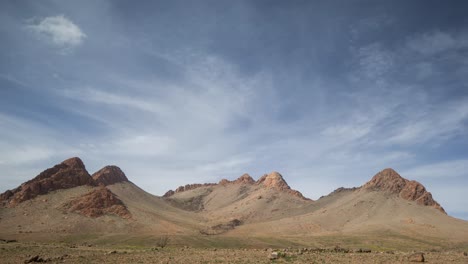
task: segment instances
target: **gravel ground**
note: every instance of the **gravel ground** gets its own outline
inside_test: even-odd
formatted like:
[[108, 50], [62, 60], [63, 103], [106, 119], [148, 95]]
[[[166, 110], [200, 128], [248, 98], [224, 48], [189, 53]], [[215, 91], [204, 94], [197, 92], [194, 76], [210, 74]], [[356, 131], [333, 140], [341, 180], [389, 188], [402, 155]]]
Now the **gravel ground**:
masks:
[[[286, 263], [410, 263], [408, 257], [412, 252], [388, 252], [352, 253], [334, 252], [330, 249], [325, 252], [319, 252], [314, 249], [307, 250], [289, 249], [278, 250], [268, 249], [218, 249], [180, 248], [168, 247], [163, 249], [155, 248], [124, 249], [120, 248], [100, 247], [89, 245], [67, 245], [27, 243], [0, 243], [0, 263], [21, 263], [39, 261], [50, 263], [166, 263]], [[425, 261], [429, 263], [468, 263], [468, 258], [463, 252], [445, 251], [443, 252], [424, 252]], [[280, 252], [278, 259], [270, 260], [271, 252]]]

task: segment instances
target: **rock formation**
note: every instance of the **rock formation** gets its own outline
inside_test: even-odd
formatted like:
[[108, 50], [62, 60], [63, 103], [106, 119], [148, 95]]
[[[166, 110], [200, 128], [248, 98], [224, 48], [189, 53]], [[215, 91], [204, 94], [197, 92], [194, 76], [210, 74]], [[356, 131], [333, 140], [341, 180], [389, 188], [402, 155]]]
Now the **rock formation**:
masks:
[[237, 179], [232, 182], [232, 183], [237, 184], [254, 184], [255, 182], [255, 181], [250, 175], [246, 173], [247, 174], [244, 174]]
[[166, 198], [171, 196], [175, 194], [175, 191], [171, 190], [169, 190], [162, 196]]
[[299, 198], [309, 200], [309, 199], [304, 197], [299, 191], [291, 189], [290, 187], [283, 178], [281, 174], [277, 172], [273, 172], [269, 174], [266, 174], [259, 179], [256, 183], [258, 185], [262, 185], [267, 188], [275, 189], [280, 191], [287, 192]]
[[225, 179], [220, 180], [218, 184], [211, 183], [201, 184], [188, 184], [184, 186], [179, 186], [175, 191], [171, 190], [167, 191], [162, 197], [169, 197], [177, 193], [186, 191], [194, 189], [201, 187], [218, 186], [225, 186], [231, 184], [255, 185], [259, 185], [268, 188], [274, 189], [280, 191], [286, 192], [291, 194], [302, 199], [308, 199], [303, 196], [300, 192], [292, 189], [290, 187], [283, 178], [280, 173], [276, 172], [271, 172], [273, 173], [263, 175], [257, 182], [247, 173], [232, 181]]
[[246, 173], [244, 174], [235, 180], [231, 181], [227, 180], [228, 179], [223, 179], [218, 183], [219, 185], [236, 184], [254, 184], [255, 182], [255, 180], [248, 174]]
[[97, 185], [102, 185], [106, 186], [121, 182], [128, 182], [128, 180], [126, 176], [120, 168], [116, 166], [105, 166], [105, 167], [93, 174], [92, 177]]
[[368, 182], [361, 187], [362, 189], [367, 190], [383, 191], [399, 195], [403, 199], [412, 201], [416, 201], [417, 204], [421, 205], [434, 207], [444, 213], [446, 213], [444, 209], [433, 199], [431, 193], [427, 191], [423, 185], [416, 181], [410, 181], [401, 177], [397, 172], [390, 168], [388, 168], [378, 173]]
[[93, 180], [87, 171], [82, 161], [79, 158], [75, 157], [66, 160], [59, 164], [58, 164], [51, 168], [47, 169], [31, 180], [24, 183], [15, 189], [6, 191], [6, 192], [0, 195], [0, 202], [7, 206], [14, 206], [24, 201], [35, 198], [36, 196], [46, 194], [52, 191], [62, 189], [66, 189], [84, 185], [95, 185]]
[[281, 174], [277, 172], [273, 172], [269, 174], [266, 174], [259, 179], [259, 180], [255, 183], [260, 185], [261, 184], [266, 187], [275, 189], [283, 191], [292, 189], [290, 187], [283, 178]]
[[187, 184], [184, 186], [179, 186], [175, 191], [171, 190], [167, 191], [163, 196], [164, 197], [169, 197], [176, 193], [182, 192], [198, 188], [203, 187], [215, 186], [217, 184], [213, 183], [206, 183], [204, 184]]
[[104, 186], [102, 186], [94, 190], [65, 204], [64, 207], [70, 212], [76, 212], [85, 216], [94, 218], [102, 216], [106, 214], [113, 214], [121, 217], [127, 219], [131, 218], [131, 215], [127, 208], [124, 204], [117, 196]]

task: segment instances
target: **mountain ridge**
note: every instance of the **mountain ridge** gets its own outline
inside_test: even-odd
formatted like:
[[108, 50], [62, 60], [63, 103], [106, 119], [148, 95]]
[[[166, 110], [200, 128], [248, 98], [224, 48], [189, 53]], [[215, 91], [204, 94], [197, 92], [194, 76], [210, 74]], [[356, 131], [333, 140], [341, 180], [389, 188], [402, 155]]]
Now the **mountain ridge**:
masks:
[[[118, 166], [106, 166], [90, 176], [80, 158], [72, 158], [45, 170], [31, 180], [24, 183], [14, 190], [1, 194], [0, 219], [0, 237], [22, 238], [47, 237], [59, 239], [64, 236], [74, 236], [104, 234], [112, 235], [121, 234], [141, 238], [166, 234], [171, 236], [190, 237], [190, 241], [206, 241], [206, 236], [242, 239], [252, 237], [290, 240], [292, 236], [309, 241], [318, 236], [361, 236], [382, 234], [381, 239], [389, 232], [399, 235], [402, 240], [415, 236], [426, 239], [437, 239], [468, 243], [468, 222], [448, 216], [439, 206], [422, 184], [405, 179], [392, 169], [383, 169], [362, 186], [351, 188], [339, 188], [317, 200], [304, 199], [292, 189], [280, 173], [274, 172], [263, 175], [256, 182], [248, 173], [232, 180], [222, 179], [218, 183], [190, 184], [178, 187], [175, 191], [169, 191], [162, 197], [149, 194], [131, 182]], [[21, 191], [23, 187], [41, 183], [42, 191], [21, 202], [11, 203], [12, 197]], [[68, 185], [43, 185], [43, 181], [49, 182], [53, 179], [60, 183], [66, 180], [77, 181], [76, 186]], [[27, 227], [27, 234], [22, 227]], [[47, 186], [54, 187], [48, 190]]]
[[[45, 170], [32, 179], [27, 181], [16, 188], [12, 190], [8, 190], [0, 195], [0, 203], [6, 206], [14, 206], [22, 202], [58, 189], [64, 189], [71, 188], [83, 185], [96, 186], [106, 186], [122, 182], [129, 182], [128, 178], [120, 168], [114, 165], [108, 165], [99, 170], [91, 175], [87, 171], [83, 161], [77, 157], [72, 157], [52, 167]], [[390, 168], [386, 168], [375, 175], [367, 182], [361, 186], [352, 188], [353, 190], [382, 191], [397, 195], [406, 200], [414, 201], [418, 204], [424, 206], [431, 206], [446, 214], [443, 208], [432, 196], [421, 183], [403, 178], [394, 170]], [[203, 183], [187, 184], [166, 192], [162, 197], [169, 198], [176, 194], [193, 190], [204, 187], [210, 187], [234, 185], [257, 186], [290, 194], [301, 199], [312, 201], [312, 200], [303, 196], [301, 192], [295, 190], [290, 187], [279, 172], [274, 171], [268, 174], [264, 174], [256, 182], [249, 174], [245, 173], [234, 180], [223, 179], [216, 183]], [[341, 190], [346, 188], [338, 188], [329, 195]]]
[[66, 189], [85, 185], [89, 185], [91, 186], [95, 184], [93, 180], [87, 171], [81, 159], [77, 157], [72, 157], [52, 167], [45, 170], [35, 177], [34, 178], [23, 183], [15, 189], [6, 191], [0, 195], [0, 202], [9, 206], [13, 206], [36, 197], [36, 196], [45, 194], [58, 189]]
[[277, 189], [275, 190], [286, 192], [305, 200], [312, 200], [305, 197], [299, 191], [291, 189], [291, 188], [287, 183], [279, 172], [274, 171], [268, 174], [264, 174], [256, 182], [249, 174], [245, 173], [236, 179], [231, 181], [232, 180], [223, 179], [216, 183], [201, 183], [189, 184], [182, 186], [180, 186], [174, 190], [168, 190], [162, 197], [170, 197], [175, 194], [178, 193], [191, 190], [202, 187], [217, 186], [224, 186], [233, 184], [256, 185], [271, 189]]

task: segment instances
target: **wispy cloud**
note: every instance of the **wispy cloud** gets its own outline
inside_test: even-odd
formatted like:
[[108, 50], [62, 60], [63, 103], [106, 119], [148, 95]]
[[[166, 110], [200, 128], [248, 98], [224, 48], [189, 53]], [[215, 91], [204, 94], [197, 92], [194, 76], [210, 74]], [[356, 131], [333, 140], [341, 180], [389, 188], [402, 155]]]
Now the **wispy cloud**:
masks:
[[52, 16], [44, 18], [40, 20], [34, 19], [30, 19], [28, 25], [25, 27], [30, 30], [42, 39], [43, 39], [56, 46], [63, 49], [67, 49], [75, 47], [80, 45], [84, 40], [87, 36], [76, 24], [63, 15], [56, 16]]
[[[345, 9], [333, 1], [328, 5], [344, 13], [338, 16], [326, 16], [323, 9], [304, 3], [304, 8], [285, 4], [281, 12], [270, 5], [233, 2], [229, 13], [217, 24], [218, 15], [211, 5], [199, 4], [194, 11], [186, 5], [169, 4], [170, 8], [160, 8], [157, 1], [142, 5], [131, 5], [135, 12], [125, 12], [129, 6], [107, 1], [66, 3], [56, 2], [33, 5], [18, 1], [5, 7], [5, 16], [1, 16], [5, 40], [0, 42], [0, 82], [4, 88], [0, 92], [0, 171], [12, 179], [11, 188], [58, 161], [74, 155], [80, 155], [91, 173], [110, 163], [120, 166], [135, 183], [156, 194], [189, 182], [217, 181], [222, 177], [232, 178], [247, 172], [256, 177], [272, 170], [281, 171], [291, 185], [315, 199], [341, 185], [358, 186], [384, 167], [393, 167], [408, 178], [423, 177], [415, 169], [428, 172], [437, 168], [423, 168], [430, 162], [445, 162], [437, 153], [451, 153], [451, 145], [464, 148], [468, 129], [467, 86], [468, 81], [467, 28], [461, 25], [443, 27], [428, 16], [422, 16], [421, 23], [413, 24], [414, 19], [385, 8], [362, 8], [352, 5]], [[26, 42], [25, 33], [29, 33], [50, 46], [60, 55], [81, 48], [80, 56], [61, 56], [48, 52], [37, 52], [42, 45]], [[466, 160], [465, 154], [456, 153], [449, 159]], [[461, 168], [457, 164], [440, 165], [440, 169]], [[440, 185], [435, 184], [427, 187], [435, 196]], [[34, 18], [24, 22], [25, 13]], [[457, 179], [466, 184], [466, 179], [457, 175]], [[453, 17], [453, 21], [461, 21], [462, 17]]]
[[395, 128], [394, 135], [388, 138], [388, 143], [401, 144], [409, 144], [413, 145], [432, 141], [432, 144], [440, 144], [453, 137], [464, 133], [467, 127], [466, 122], [468, 119], [468, 100], [458, 100], [442, 105], [428, 107], [422, 110], [416, 110], [412, 113], [408, 113], [405, 121], [401, 122], [399, 127]]

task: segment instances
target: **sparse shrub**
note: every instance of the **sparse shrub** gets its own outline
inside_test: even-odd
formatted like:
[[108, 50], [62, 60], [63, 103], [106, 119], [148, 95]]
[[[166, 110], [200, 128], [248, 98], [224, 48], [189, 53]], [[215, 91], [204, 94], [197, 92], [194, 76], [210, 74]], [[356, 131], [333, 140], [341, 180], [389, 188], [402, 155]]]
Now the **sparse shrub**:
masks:
[[166, 235], [162, 236], [161, 236], [157, 242], [157, 246], [163, 248], [167, 246], [170, 240], [168, 236]]

